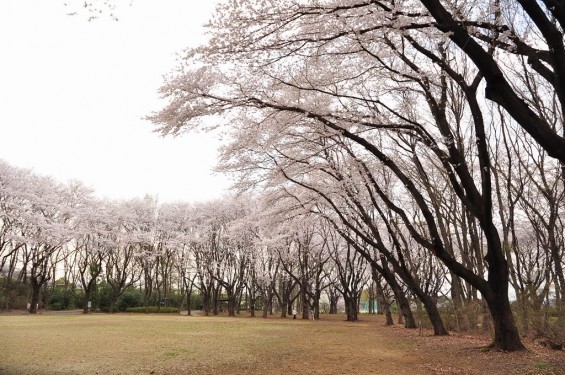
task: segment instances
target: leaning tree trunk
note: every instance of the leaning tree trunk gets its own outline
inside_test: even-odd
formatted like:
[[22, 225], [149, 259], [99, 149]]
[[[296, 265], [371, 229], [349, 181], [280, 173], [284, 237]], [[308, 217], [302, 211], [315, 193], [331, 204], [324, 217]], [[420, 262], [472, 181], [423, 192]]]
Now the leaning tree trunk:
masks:
[[449, 334], [444, 324], [438, 309], [436, 303], [431, 296], [424, 292], [417, 281], [396, 261], [392, 264], [403, 281], [424, 305], [434, 331], [434, 335], [438, 336], [449, 335]]
[[445, 335], [449, 335], [449, 334], [444, 324], [438, 309], [435, 301], [428, 294], [424, 293], [419, 293], [415, 292], [420, 300], [423, 304], [433, 328], [434, 332], [434, 335], [439, 336]]
[[375, 263], [372, 268], [372, 272], [374, 273], [373, 277], [376, 277], [377, 270], [383, 277], [386, 282], [392, 290], [396, 300], [399, 307], [400, 313], [404, 320], [404, 327], [409, 329], [413, 329], [417, 328], [417, 324], [410, 307], [410, 304], [402, 288], [396, 279], [394, 273], [390, 269], [387, 262], [383, 259], [383, 265], [382, 267]]

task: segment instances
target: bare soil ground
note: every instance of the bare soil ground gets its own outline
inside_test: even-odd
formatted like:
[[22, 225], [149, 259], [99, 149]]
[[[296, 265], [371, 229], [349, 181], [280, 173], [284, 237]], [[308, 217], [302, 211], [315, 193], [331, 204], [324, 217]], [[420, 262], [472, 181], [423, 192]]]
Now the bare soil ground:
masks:
[[491, 338], [475, 334], [453, 334], [448, 337], [433, 337], [429, 331], [407, 330], [399, 326], [385, 327], [383, 318], [376, 316], [361, 316], [361, 320], [353, 323], [344, 321], [343, 315], [331, 316], [325, 315], [318, 321], [284, 319], [273, 317], [266, 319], [241, 316], [235, 318], [169, 315], [119, 314], [59, 314], [47, 313], [35, 315], [17, 313], [13, 314], [0, 314], [0, 374], [15, 375], [26, 374], [372, 374], [418, 375], [423, 374], [462, 374], [466, 375], [489, 374], [565, 374], [565, 352], [549, 350], [527, 340], [528, 352], [508, 353], [483, 350]]

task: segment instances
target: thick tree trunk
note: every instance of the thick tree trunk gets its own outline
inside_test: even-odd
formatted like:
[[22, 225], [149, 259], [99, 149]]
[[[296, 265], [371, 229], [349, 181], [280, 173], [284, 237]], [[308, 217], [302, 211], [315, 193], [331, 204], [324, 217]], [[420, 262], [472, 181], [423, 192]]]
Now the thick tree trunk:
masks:
[[329, 314], [337, 314], [337, 306], [339, 299], [339, 295], [336, 291], [332, 289], [329, 294]]
[[337, 298], [335, 299], [330, 299], [330, 303], [329, 314], [337, 314], [337, 306], [338, 300]]
[[348, 296], [344, 296], [345, 304], [346, 316], [346, 320], [349, 321], [357, 321], [358, 319], [357, 306], [357, 298], [355, 297]]
[[212, 304], [211, 297], [211, 293], [210, 289], [204, 286], [201, 288], [202, 304], [202, 310], [205, 316], [209, 316], [211, 311], [211, 302]]
[[247, 289], [246, 298], [246, 305], [251, 317], [255, 317], [256, 315], [256, 301], [257, 297], [256, 296], [256, 292], [252, 287], [248, 287]]
[[272, 303], [273, 295], [272, 291], [269, 291], [266, 295], [264, 295], [262, 318], [267, 318], [267, 316], [269, 313], [269, 311], [272, 311]]
[[503, 301], [494, 301], [488, 305], [493, 319], [494, 331], [494, 338], [491, 347], [495, 349], [499, 349], [507, 351], [514, 351], [525, 350], [525, 348], [521, 341], [515, 324], [514, 317], [509, 305]]
[[262, 318], [266, 319], [268, 315], [270, 306], [270, 301], [265, 300], [263, 301]]
[[[485, 300], [489, 308], [494, 330], [494, 336], [493, 341], [490, 347], [496, 349], [507, 351], [517, 351], [526, 350], [520, 339], [518, 331], [508, 297], [508, 283], [501, 285], [485, 296]], [[490, 279], [489, 284], [493, 281]]]
[[255, 308], [256, 302], [256, 297], [254, 296], [250, 296], [249, 301], [249, 305], [250, 315], [251, 317], [255, 317], [256, 315], [256, 306]]
[[32, 287], [30, 304], [29, 313], [32, 314], [36, 314], [37, 312], [39, 300], [40, 293], [42, 285], [42, 284], [36, 281], [34, 276], [30, 278], [31, 282], [31, 287]]
[[319, 320], [320, 318], [320, 307], [319, 309], [320, 304], [321, 292], [318, 288], [315, 294], [312, 307], [315, 319]]
[[192, 307], [192, 300], [191, 302], [192, 296], [192, 287], [191, 290], [188, 291], [186, 296], [187, 304], [187, 316], [189, 316], [191, 315]]
[[287, 302], [285, 301], [283, 302], [282, 302], [280, 306], [281, 312], [280, 318], [286, 318], [287, 316], [287, 311], [288, 307], [287, 306]]
[[486, 258], [488, 265], [488, 287], [481, 291], [490, 311], [494, 329], [494, 338], [490, 348], [508, 351], [517, 351], [526, 350], [520, 339], [514, 316], [510, 304], [508, 295], [509, 281], [509, 267], [503, 253], [496, 229], [492, 224], [485, 229], [485, 237], [487, 241], [488, 250]]
[[227, 298], [228, 306], [228, 316], [232, 317], [235, 316], [235, 310], [236, 300], [236, 296], [231, 293], [228, 293], [228, 300]]
[[85, 291], [83, 302], [83, 314], [88, 314], [89, 312], [89, 304], [91, 300], [92, 290], [90, 290], [90, 288], [86, 290]]
[[424, 292], [420, 298], [425, 308], [431, 323], [434, 331], [434, 335], [438, 336], [449, 335], [449, 334], [444, 324], [438, 309], [435, 301], [430, 297], [426, 294]]
[[84, 281], [82, 286], [86, 286], [83, 300], [83, 314], [88, 314], [89, 312], [89, 304], [91, 301], [92, 293], [95, 287], [96, 283], [96, 279], [92, 278], [86, 285]]
[[383, 305], [383, 311], [386, 318], [386, 323], [384, 323], [388, 326], [390, 326], [394, 325], [394, 323], [390, 308], [390, 306], [387, 302], [387, 304]]
[[219, 305], [220, 303], [219, 298], [221, 290], [221, 287], [219, 286], [217, 287], [213, 287], [212, 290], [212, 303], [213, 315], [215, 315], [215, 316], [219, 314]]

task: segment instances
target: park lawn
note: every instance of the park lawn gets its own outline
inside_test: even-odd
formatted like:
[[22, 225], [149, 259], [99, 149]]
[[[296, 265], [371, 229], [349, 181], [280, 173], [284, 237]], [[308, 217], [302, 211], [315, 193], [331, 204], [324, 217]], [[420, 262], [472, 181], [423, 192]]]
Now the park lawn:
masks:
[[393, 374], [397, 375], [440, 374], [565, 374], [565, 356], [563, 352], [553, 352], [540, 347], [531, 347], [527, 353], [504, 353], [481, 350], [489, 338], [477, 336], [454, 335], [440, 338], [431, 336], [428, 331], [406, 330], [400, 327], [384, 327], [382, 317], [362, 316], [359, 322], [345, 322], [343, 316], [325, 316], [316, 322], [271, 317], [267, 319], [248, 317], [243, 315], [233, 318], [146, 314], [44, 314], [34, 315], [20, 314], [16, 315], [0, 315], [0, 374], [16, 375], [21, 374]]

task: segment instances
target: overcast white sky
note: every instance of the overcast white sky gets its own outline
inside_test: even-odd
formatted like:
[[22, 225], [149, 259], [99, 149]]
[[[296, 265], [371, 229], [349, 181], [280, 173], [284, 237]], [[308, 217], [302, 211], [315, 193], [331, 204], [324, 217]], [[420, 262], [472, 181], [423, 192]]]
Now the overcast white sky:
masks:
[[230, 186], [225, 177], [213, 175], [211, 169], [215, 165], [218, 144], [213, 135], [191, 134], [176, 138], [163, 138], [152, 132], [152, 124], [142, 118], [161, 106], [157, 91], [162, 82], [162, 77], [176, 66], [176, 53], [203, 40], [201, 25], [209, 19], [215, 5], [215, 0], [192, 1], [182, 0], [134, 0], [130, 5], [117, 10], [118, 22], [103, 17], [88, 23], [86, 14], [69, 17], [63, 0], [1, 0], [0, 9], [0, 158], [14, 166], [30, 168], [40, 174], [52, 176], [63, 183], [76, 178], [94, 189], [97, 195], [118, 199], [157, 195], [160, 201], [200, 201], [220, 197]]

